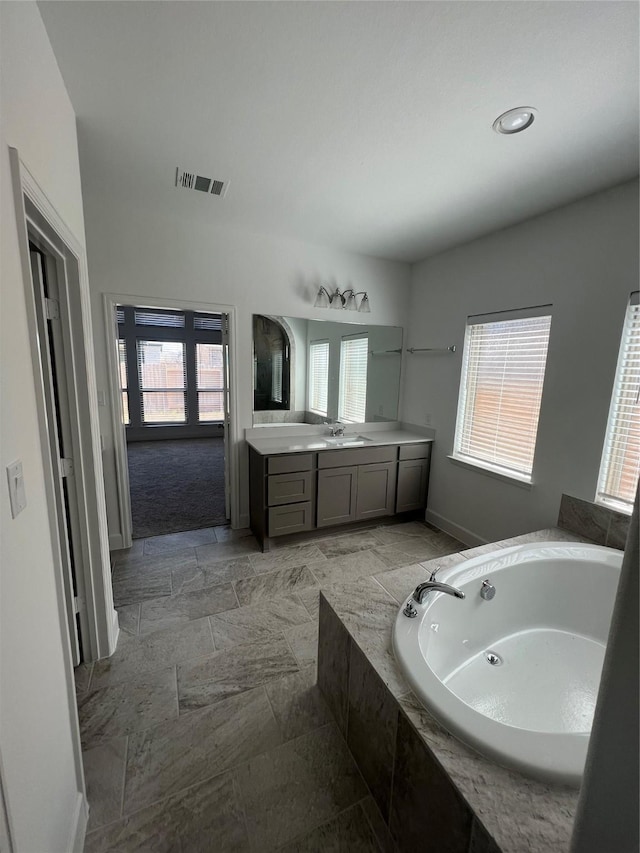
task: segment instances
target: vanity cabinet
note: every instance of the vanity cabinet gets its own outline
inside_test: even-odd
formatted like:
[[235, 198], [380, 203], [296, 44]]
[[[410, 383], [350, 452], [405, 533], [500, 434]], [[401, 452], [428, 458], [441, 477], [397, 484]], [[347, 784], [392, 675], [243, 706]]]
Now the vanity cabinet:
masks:
[[251, 527], [264, 549], [268, 549], [270, 538], [322, 528], [327, 528], [426, 508], [431, 442], [417, 442], [413, 444], [370, 446], [264, 456], [249, 445]]

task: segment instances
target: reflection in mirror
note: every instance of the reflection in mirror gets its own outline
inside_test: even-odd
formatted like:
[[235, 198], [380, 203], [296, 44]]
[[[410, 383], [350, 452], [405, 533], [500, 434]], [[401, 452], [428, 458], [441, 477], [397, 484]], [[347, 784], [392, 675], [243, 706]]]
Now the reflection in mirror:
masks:
[[289, 363], [290, 353], [289, 338], [286, 330], [277, 319], [260, 315], [254, 315], [253, 320], [254, 376], [254, 411], [289, 410], [290, 388], [290, 370]]
[[337, 420], [345, 424], [397, 420], [402, 348], [402, 329], [397, 327], [373, 326], [276, 316], [253, 315], [254, 345], [254, 425], [293, 423], [318, 424]]

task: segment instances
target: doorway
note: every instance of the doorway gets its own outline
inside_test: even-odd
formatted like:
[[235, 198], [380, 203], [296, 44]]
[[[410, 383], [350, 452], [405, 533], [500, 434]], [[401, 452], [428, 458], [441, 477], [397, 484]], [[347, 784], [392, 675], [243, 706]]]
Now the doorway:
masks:
[[203, 306], [197, 309], [133, 303], [107, 298], [107, 310], [111, 312], [110, 325], [116, 331], [117, 358], [112, 365], [116, 372], [118, 429], [122, 442], [115, 452], [125, 455], [116, 468], [127, 475], [119, 490], [126, 485], [126, 501], [120, 512], [124, 535], [128, 521], [132, 540], [215, 527], [227, 524], [232, 517], [232, 478], [230, 326], [230, 313]]
[[82, 660], [90, 660], [90, 649], [88, 645], [89, 629], [87, 619], [83, 572], [79, 563], [82, 559], [81, 523], [73, 460], [77, 457], [74, 447], [72, 404], [68, 381], [70, 365], [70, 354], [61, 320], [59, 283], [55, 258], [44, 247], [44, 243], [36, 244], [36, 235], [31, 235], [29, 250], [40, 350], [40, 360], [49, 426], [48, 435], [50, 452], [55, 472], [55, 510], [61, 554], [61, 564], [66, 604], [66, 612], [73, 666], [78, 666]]

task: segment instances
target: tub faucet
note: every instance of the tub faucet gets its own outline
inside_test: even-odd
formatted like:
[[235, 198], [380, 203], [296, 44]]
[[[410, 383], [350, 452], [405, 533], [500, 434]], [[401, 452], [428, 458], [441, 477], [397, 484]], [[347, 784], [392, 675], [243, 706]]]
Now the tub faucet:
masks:
[[412, 597], [417, 603], [422, 604], [428, 593], [432, 591], [441, 592], [448, 594], [460, 599], [466, 598], [464, 592], [448, 584], [436, 581], [430, 580], [418, 585], [414, 591]]

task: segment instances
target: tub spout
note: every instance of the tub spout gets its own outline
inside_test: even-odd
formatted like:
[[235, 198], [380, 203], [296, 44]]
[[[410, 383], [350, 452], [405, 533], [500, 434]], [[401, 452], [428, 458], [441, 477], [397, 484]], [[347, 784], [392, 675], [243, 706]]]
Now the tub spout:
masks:
[[466, 598], [464, 592], [448, 584], [433, 580], [429, 580], [418, 585], [414, 591], [412, 597], [417, 603], [422, 604], [427, 594], [432, 591], [445, 593], [460, 599]]

